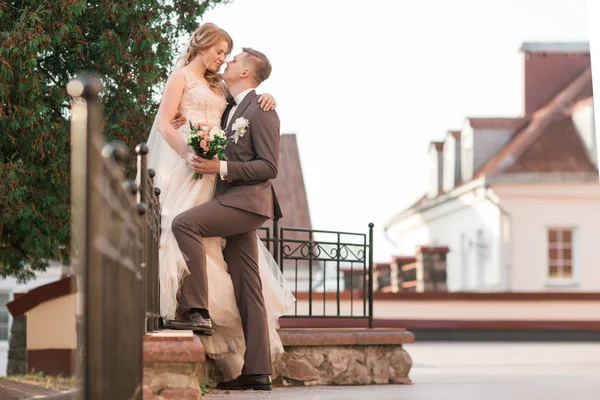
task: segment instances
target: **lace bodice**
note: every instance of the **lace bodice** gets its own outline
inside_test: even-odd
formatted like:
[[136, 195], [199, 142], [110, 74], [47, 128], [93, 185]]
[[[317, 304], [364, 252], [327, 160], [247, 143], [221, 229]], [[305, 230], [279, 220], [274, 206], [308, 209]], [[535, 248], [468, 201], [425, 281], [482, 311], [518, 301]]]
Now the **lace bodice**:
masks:
[[[214, 91], [209, 87], [207, 82], [197, 77], [191, 72], [184, 69], [180, 69], [184, 74], [186, 79], [186, 83], [185, 87], [179, 108], [187, 119], [193, 123], [200, 122], [207, 122], [216, 125], [220, 125], [221, 117], [226, 107], [226, 101], [225, 96]], [[188, 133], [190, 124], [186, 124], [179, 129], [180, 133]]]

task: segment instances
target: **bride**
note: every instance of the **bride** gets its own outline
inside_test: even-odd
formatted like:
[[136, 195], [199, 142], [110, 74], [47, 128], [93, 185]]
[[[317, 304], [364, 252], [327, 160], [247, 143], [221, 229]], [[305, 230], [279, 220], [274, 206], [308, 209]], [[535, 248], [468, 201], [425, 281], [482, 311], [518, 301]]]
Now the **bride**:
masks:
[[[185, 277], [190, 273], [171, 228], [173, 220], [178, 214], [211, 200], [215, 191], [216, 176], [207, 174], [197, 180], [192, 179], [193, 173], [188, 164], [195, 156], [185, 142], [190, 129], [188, 122], [176, 129], [171, 125], [176, 113], [181, 112], [187, 121], [206, 122], [218, 126], [227, 104], [226, 98], [229, 94], [218, 74], [219, 69], [233, 48], [233, 42], [228, 33], [213, 24], [205, 23], [194, 32], [182, 57], [178, 59], [176, 66], [166, 84], [162, 101], [148, 140], [149, 152], [149, 167], [156, 171], [155, 185], [161, 189], [162, 225], [159, 255], [161, 295], [161, 315], [166, 319], [173, 319], [178, 312], [177, 294]], [[222, 251], [223, 240], [219, 238], [203, 238], [207, 258], [208, 294], [208, 303], [214, 331], [212, 336], [200, 335], [207, 355], [217, 362], [225, 380], [232, 380], [241, 374], [246, 347], [240, 314], [237, 307], [233, 286]], [[268, 319], [271, 358], [284, 350], [276, 330], [278, 326], [278, 319], [294, 300], [277, 265], [260, 240], [257, 240], [259, 248], [259, 269], [262, 282], [262, 292]], [[270, 108], [272, 98], [263, 96], [258, 100], [265, 109]]]

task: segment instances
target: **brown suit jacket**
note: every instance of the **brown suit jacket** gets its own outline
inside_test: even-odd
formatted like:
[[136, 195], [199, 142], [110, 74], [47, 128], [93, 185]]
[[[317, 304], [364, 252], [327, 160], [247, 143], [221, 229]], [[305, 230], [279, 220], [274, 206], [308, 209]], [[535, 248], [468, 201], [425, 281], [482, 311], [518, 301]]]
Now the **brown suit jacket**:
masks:
[[[271, 181], [277, 177], [279, 160], [280, 124], [279, 117], [275, 111], [264, 112], [257, 100], [258, 96], [254, 90], [247, 94], [236, 109], [232, 118], [225, 130], [229, 139], [226, 149], [227, 169], [227, 181], [218, 179], [215, 193], [215, 197], [222, 205], [237, 208], [276, 220], [282, 217], [281, 211]], [[232, 127], [236, 119], [241, 117], [249, 120], [249, 125], [244, 136], [239, 138], [237, 144], [231, 139], [234, 134]], [[227, 118], [226, 112], [222, 119], [222, 126], [226, 124]]]

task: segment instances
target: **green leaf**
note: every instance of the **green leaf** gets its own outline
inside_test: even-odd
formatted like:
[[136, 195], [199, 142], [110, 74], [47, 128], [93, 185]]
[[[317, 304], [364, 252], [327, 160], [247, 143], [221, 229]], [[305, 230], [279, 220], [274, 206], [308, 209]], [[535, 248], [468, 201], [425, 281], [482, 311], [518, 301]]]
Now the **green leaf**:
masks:
[[[109, 140], [118, 140], [133, 148], [138, 144], [146, 141], [158, 108], [162, 89], [170, 71], [180, 37], [187, 36], [196, 28], [203, 13], [215, 5], [228, 1], [214, 0], [203, 1], [200, 6], [198, 0], [134, 0], [128, 1], [106, 0], [101, 3], [84, 0], [32, 1], [0, 2], [0, 194], [0, 273], [1, 277], [14, 276], [21, 280], [27, 280], [46, 268], [49, 260], [62, 260], [68, 257], [70, 249], [70, 99], [66, 92], [66, 84], [81, 71], [94, 71], [105, 77], [102, 95], [105, 117], [105, 134]], [[126, 168], [128, 176], [134, 177], [134, 158]]]

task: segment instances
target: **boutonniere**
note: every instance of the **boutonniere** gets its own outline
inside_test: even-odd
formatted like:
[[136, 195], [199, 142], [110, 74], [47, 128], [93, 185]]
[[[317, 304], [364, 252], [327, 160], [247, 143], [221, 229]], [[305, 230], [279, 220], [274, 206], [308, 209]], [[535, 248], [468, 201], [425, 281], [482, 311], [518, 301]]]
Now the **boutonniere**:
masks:
[[234, 131], [234, 135], [232, 139], [237, 145], [239, 138], [240, 138], [244, 136], [249, 126], [249, 121], [246, 119], [241, 117], [236, 119], [232, 127]]

